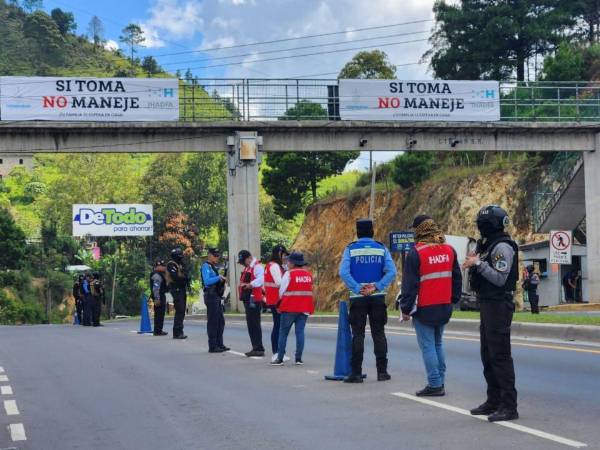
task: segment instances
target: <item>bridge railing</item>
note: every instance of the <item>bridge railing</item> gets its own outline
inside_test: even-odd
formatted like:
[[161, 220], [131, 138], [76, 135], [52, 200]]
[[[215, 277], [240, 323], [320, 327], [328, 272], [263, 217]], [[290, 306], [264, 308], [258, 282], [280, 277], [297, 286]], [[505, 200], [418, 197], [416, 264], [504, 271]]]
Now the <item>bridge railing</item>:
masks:
[[[334, 119], [339, 118], [339, 107], [338, 80], [334, 79], [210, 79], [194, 78], [180, 80], [180, 116], [183, 121], [218, 120], [287, 120], [299, 119], [303, 120]], [[500, 99], [501, 121], [600, 121], [600, 82], [501, 82], [500, 87]]]

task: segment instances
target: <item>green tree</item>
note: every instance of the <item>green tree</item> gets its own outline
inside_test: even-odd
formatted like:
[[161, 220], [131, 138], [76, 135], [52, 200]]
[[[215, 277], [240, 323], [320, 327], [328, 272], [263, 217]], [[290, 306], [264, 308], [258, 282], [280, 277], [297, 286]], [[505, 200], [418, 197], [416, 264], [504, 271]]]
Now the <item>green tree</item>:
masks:
[[600, 0], [568, 0], [574, 12], [574, 16], [578, 19], [577, 30], [579, 35], [582, 36], [591, 44], [598, 42], [600, 35]]
[[392, 162], [393, 166], [392, 171], [392, 176], [395, 182], [404, 188], [409, 188], [419, 183], [428, 177], [431, 172], [433, 163], [432, 154], [423, 152], [406, 152], [397, 156]]
[[549, 53], [563, 40], [565, 31], [574, 25], [572, 6], [567, 2], [552, 0], [511, 0], [507, 1], [487, 0], [462, 0], [457, 4], [450, 4], [442, 0], [436, 0], [434, 7], [436, 25], [430, 40], [432, 48], [424, 54], [424, 58], [430, 58], [430, 65], [436, 77], [444, 79], [504, 79], [511, 78], [515, 72], [518, 81], [523, 81], [528, 58]]
[[123, 28], [122, 33], [119, 40], [130, 48], [130, 61], [132, 65], [135, 64], [135, 55], [137, 52], [137, 47], [145, 42], [145, 38], [143, 34], [143, 31], [139, 25], [132, 23]]
[[[267, 166], [264, 170], [262, 184], [268, 194], [272, 196], [275, 210], [280, 216], [289, 219], [293, 218], [306, 204], [308, 192], [312, 195], [312, 201], [317, 201], [317, 187], [319, 181], [329, 176], [341, 173], [349, 162], [358, 157], [358, 152], [348, 151], [346, 152], [301, 152], [269, 153], [266, 158]], [[321, 105], [303, 100], [288, 110], [280, 120], [302, 120], [326, 117], [326, 110]]]
[[0, 208], [0, 270], [13, 269], [21, 269], [27, 246], [24, 233], [17, 225], [7, 209]]
[[105, 41], [104, 38], [104, 28], [103, 24], [101, 20], [98, 16], [93, 16], [90, 20], [88, 27], [88, 36], [92, 41], [96, 49], [102, 46]]
[[23, 9], [28, 12], [31, 13], [34, 11], [39, 10], [43, 8], [43, 1], [41, 0], [23, 0], [22, 5]]
[[36, 11], [25, 18], [24, 29], [25, 36], [35, 41], [36, 45], [36, 56], [39, 64], [46, 65], [59, 65], [63, 59], [63, 52], [64, 40], [55, 21], [43, 11]]
[[387, 54], [380, 50], [374, 50], [370, 51], [362, 51], [356, 54], [341, 70], [338, 76], [341, 79], [394, 79], [396, 76], [396, 67], [389, 62]]
[[142, 69], [149, 75], [153, 75], [161, 72], [162, 70], [160, 66], [154, 57], [150, 56], [147, 56], [143, 58], [141, 65]]
[[590, 65], [586, 65], [585, 50], [578, 46], [566, 43], [562, 43], [554, 54], [545, 58], [544, 63], [544, 67], [541, 79], [547, 81], [571, 81], [588, 79], [586, 72]]
[[56, 8], [51, 11], [51, 17], [55, 22], [61, 34], [64, 36], [75, 31], [77, 26], [74, 17], [73, 13], [64, 11], [60, 8]]

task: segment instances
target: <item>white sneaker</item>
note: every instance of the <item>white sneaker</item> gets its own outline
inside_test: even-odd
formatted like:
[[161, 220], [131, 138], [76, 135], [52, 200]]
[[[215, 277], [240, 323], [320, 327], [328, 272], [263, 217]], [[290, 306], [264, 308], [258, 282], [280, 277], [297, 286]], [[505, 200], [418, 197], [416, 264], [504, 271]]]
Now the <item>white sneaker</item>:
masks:
[[289, 357], [285, 355], [284, 354], [283, 361], [285, 362], [290, 361], [290, 357]]
[[271, 362], [275, 362], [277, 360], [278, 356], [279, 355], [275, 354], [273, 356], [272, 354]]

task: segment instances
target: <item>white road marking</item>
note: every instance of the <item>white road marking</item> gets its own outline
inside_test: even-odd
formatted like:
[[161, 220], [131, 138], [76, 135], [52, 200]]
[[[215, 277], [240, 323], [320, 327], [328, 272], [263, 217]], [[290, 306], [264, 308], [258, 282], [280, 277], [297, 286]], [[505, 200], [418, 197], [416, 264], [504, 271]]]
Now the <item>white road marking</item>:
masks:
[[[587, 447], [587, 444], [542, 431], [531, 428], [511, 422], [494, 422], [494, 424], [515, 430], [558, 443], [571, 447], [578, 448]], [[477, 419], [487, 421], [487, 416], [474, 416], [467, 410], [442, 403], [400, 392], [396, 392], [391, 395], [443, 409]]]
[[307, 373], [313, 375], [317, 375], [319, 372], [316, 370], [307, 370]]
[[0, 382], [8, 382], [9, 380], [7, 375], [0, 375]]
[[5, 386], [0, 386], [0, 395], [13, 395], [13, 391], [11, 386], [9, 385], [3, 385]]
[[227, 353], [231, 353], [231, 354], [239, 356], [245, 356], [243, 357], [247, 356], [243, 353], [232, 350], [228, 350]]
[[15, 400], [5, 400], [4, 403], [4, 407], [7, 415], [19, 415], [19, 411]]
[[5, 372], [3, 367], [0, 366], [0, 373], [4, 373]]
[[12, 441], [23, 441], [27, 440], [24, 427], [22, 423], [18, 423], [16, 424], [11, 424], [8, 426], [10, 434]]

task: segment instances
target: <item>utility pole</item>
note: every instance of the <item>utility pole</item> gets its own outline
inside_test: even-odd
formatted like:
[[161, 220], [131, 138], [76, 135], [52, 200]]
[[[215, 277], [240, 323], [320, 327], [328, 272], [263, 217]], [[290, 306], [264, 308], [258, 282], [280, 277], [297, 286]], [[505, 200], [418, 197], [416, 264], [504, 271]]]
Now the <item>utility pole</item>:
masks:
[[115, 292], [116, 286], [117, 264], [117, 259], [115, 256], [114, 261], [114, 267], [112, 284], [111, 299], [109, 311], [109, 315], [110, 319], [114, 318], [114, 308]]
[[376, 163], [374, 163], [373, 162], [371, 174], [372, 172], [371, 189], [370, 207], [369, 216], [370, 220], [372, 221], [374, 217], [375, 199], [376, 176]]

